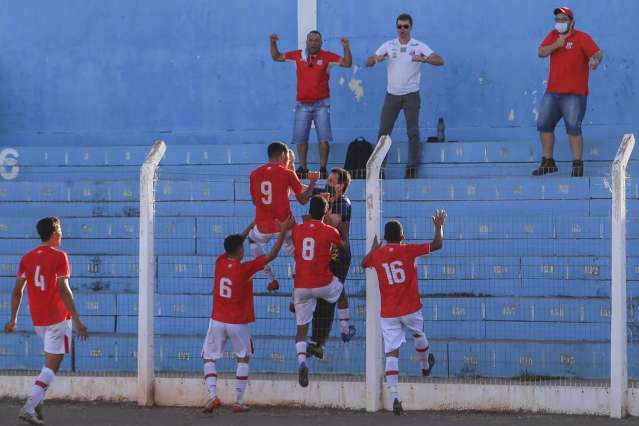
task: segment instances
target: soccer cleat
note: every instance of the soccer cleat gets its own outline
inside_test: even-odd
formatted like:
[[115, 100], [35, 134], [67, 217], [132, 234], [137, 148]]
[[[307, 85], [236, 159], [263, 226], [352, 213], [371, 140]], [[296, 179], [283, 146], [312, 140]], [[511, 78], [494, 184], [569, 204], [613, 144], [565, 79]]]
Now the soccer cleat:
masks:
[[583, 177], [584, 171], [584, 165], [583, 160], [574, 160], [572, 164], [572, 171], [571, 176], [574, 177]]
[[319, 171], [320, 175], [320, 179], [326, 179], [327, 177], [327, 171], [326, 167], [320, 167]]
[[250, 407], [247, 406], [247, 405], [239, 403], [234, 403], [231, 407], [231, 411], [234, 413], [240, 413], [250, 411]]
[[275, 278], [274, 280], [270, 282], [267, 286], [267, 290], [270, 292], [277, 291], [279, 288], [279, 283]]
[[321, 360], [324, 356], [324, 349], [322, 346], [315, 343], [309, 342], [307, 346], [307, 355], [309, 356], [313, 356]]
[[307, 367], [305, 362], [302, 362], [299, 367], [298, 372], [298, 381], [301, 387], [307, 387], [309, 383], [308, 374], [308, 367]]
[[356, 332], [356, 327], [353, 325], [349, 325], [348, 332], [346, 333], [342, 332], [341, 335], [342, 341], [346, 343], [348, 342], [355, 336]]
[[22, 407], [19, 413], [19, 419], [34, 425], [43, 425], [46, 423], [41, 419], [39, 418], [35, 411], [29, 411]]
[[300, 166], [296, 171], [296, 173], [299, 179], [303, 179], [307, 178], [308, 174], [308, 169]]
[[426, 377], [427, 377], [430, 375], [433, 368], [435, 364], [436, 360], [433, 354], [431, 352], [428, 357], [428, 359], [429, 367], [426, 369], [422, 369], [422, 375]]
[[396, 415], [402, 415], [404, 412], [402, 405], [400, 400], [396, 398], [393, 403], [393, 413]]
[[211, 413], [215, 410], [221, 407], [221, 401], [216, 396], [216, 398], [208, 400], [203, 411], [205, 413]]
[[532, 176], [539, 176], [544, 175], [550, 173], [554, 173], [558, 171], [558, 168], [553, 158], [548, 158], [542, 157], [542, 160], [540, 166], [532, 172]]
[[43, 408], [43, 401], [41, 401], [34, 409], [37, 415], [40, 420], [44, 421]]

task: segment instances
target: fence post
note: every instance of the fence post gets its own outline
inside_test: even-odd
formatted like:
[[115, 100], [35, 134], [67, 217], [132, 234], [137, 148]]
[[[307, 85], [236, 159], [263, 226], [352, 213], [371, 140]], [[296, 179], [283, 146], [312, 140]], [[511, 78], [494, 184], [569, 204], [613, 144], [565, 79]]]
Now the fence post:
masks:
[[[366, 411], [372, 412], [380, 410], [382, 406], [383, 359], [380, 321], [380, 296], [377, 276], [375, 270], [368, 268], [366, 274]], [[381, 210], [382, 192], [380, 182], [380, 171], [382, 163], [388, 152], [392, 143], [390, 136], [384, 135], [379, 140], [366, 165], [366, 244], [365, 253], [369, 250], [376, 235], [380, 240]]]
[[628, 379], [627, 348], [627, 313], [626, 290], [626, 193], [625, 189], [626, 168], [635, 143], [634, 134], [625, 134], [615, 157], [612, 168], [612, 210], [611, 217], [612, 225], [611, 248], [611, 328], [610, 409], [610, 418], [621, 418], [626, 416]]
[[166, 144], [162, 141], [158, 141], [151, 148], [140, 170], [139, 257], [138, 328], [138, 344], [137, 359], [138, 363], [137, 378], [137, 401], [140, 406], [150, 406], [154, 404], [153, 386], [154, 382], [154, 303], [155, 281], [154, 231], [155, 219], [155, 195], [154, 191], [156, 170], [166, 150]]

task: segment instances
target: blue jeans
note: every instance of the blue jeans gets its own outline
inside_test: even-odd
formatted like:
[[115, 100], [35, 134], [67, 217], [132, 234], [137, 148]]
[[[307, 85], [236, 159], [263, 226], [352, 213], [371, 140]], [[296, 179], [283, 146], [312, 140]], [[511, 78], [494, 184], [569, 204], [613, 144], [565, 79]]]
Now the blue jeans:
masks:
[[295, 109], [293, 143], [300, 144], [308, 143], [311, 124], [314, 123], [317, 136], [318, 142], [328, 142], [332, 141], [332, 133], [330, 119], [330, 103], [329, 98], [312, 103], [305, 103], [297, 102]]
[[560, 119], [563, 117], [567, 133], [573, 136], [577, 136], [582, 134], [582, 122], [585, 115], [587, 103], [587, 96], [571, 94], [566, 94], [550, 93], [546, 92], [541, 103], [537, 126], [538, 131], [552, 133]]

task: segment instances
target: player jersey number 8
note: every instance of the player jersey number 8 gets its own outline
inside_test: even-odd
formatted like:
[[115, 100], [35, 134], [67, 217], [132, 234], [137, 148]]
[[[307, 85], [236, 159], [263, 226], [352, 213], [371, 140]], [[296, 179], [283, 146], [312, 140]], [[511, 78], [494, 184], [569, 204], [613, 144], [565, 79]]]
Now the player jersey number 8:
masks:
[[260, 187], [260, 191], [261, 189], [262, 196], [261, 200], [263, 204], [269, 205], [272, 204], [272, 183], [269, 181], [262, 181]]
[[226, 298], [230, 299], [232, 296], [232, 281], [228, 278], [224, 277], [220, 279], [219, 292], [220, 297]]
[[314, 255], [315, 241], [313, 238], [307, 237], [303, 239], [302, 244], [302, 258], [307, 261], [310, 261], [314, 259]]
[[389, 285], [400, 284], [404, 283], [406, 279], [406, 275], [401, 261], [394, 261], [390, 263], [383, 263], [382, 266], [384, 267]]

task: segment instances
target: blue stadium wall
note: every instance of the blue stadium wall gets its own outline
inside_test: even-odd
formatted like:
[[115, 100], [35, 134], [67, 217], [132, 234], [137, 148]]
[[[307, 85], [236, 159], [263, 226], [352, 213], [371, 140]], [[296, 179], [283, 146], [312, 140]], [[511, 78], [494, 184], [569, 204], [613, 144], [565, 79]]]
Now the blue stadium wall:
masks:
[[[295, 74], [293, 64], [274, 63], [269, 56], [268, 34], [278, 32], [282, 51], [297, 48], [297, 0], [240, 0], [229, 2], [206, 0], [66, 0], [60, 3], [46, 0], [4, 0], [0, 9], [0, 146], [68, 144], [147, 144], [160, 136], [174, 143], [235, 143], [267, 141], [276, 138], [290, 141], [295, 90]], [[537, 46], [553, 25], [552, 11], [558, 0], [423, 0], [401, 1], [367, 0], [317, 0], [318, 28], [324, 35], [325, 48], [341, 52], [339, 36], [350, 37], [356, 67], [334, 70], [331, 81], [334, 134], [336, 141], [348, 141], [359, 134], [374, 140], [386, 81], [385, 65], [364, 70], [363, 62], [382, 42], [395, 36], [394, 17], [401, 12], [410, 12], [415, 20], [414, 35], [445, 56], [445, 68], [423, 67], [421, 127], [430, 134], [438, 116], [445, 117], [449, 138], [465, 140], [535, 139], [535, 115], [547, 80], [548, 62], [537, 58]], [[632, 0], [572, 0], [578, 27], [590, 33], [606, 54], [601, 68], [591, 76], [591, 92], [585, 124], [588, 137], [618, 140], [623, 132], [637, 131], [639, 36], [639, 2]], [[398, 131], [395, 139], [405, 140], [404, 131]]]

